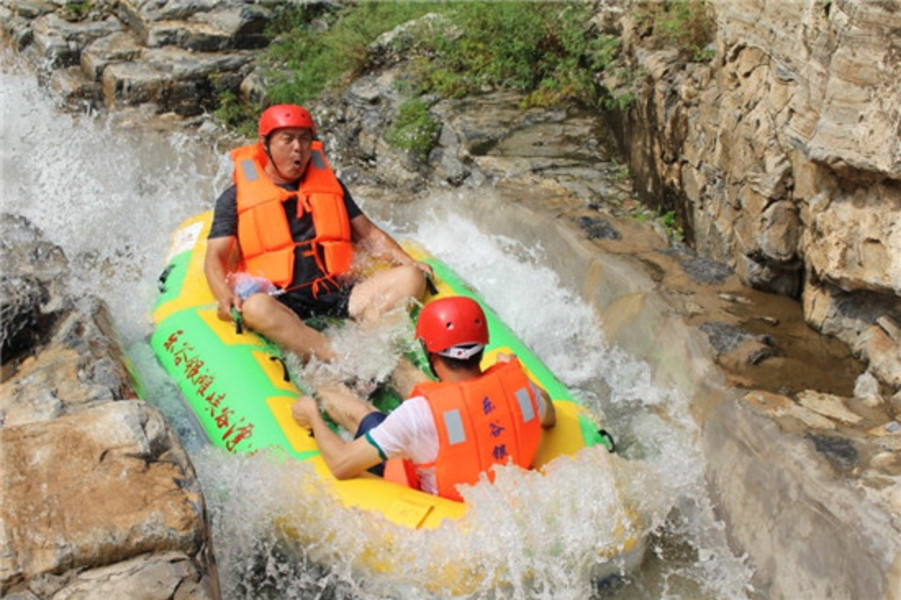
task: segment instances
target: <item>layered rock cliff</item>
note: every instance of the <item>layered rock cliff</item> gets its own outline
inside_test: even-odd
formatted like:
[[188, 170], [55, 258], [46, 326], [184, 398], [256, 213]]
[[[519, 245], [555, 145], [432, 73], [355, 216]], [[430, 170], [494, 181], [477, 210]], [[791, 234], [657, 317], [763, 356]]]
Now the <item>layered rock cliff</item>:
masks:
[[772, 2], [744, 0], [712, 3], [717, 26], [709, 62], [692, 62], [676, 48], [652, 49], [634, 16], [638, 3], [606, 2], [600, 11], [615, 16], [602, 21], [622, 35], [631, 72], [646, 74], [634, 83], [635, 102], [622, 116], [621, 143], [636, 181], [636, 191], [654, 205], [677, 210], [698, 253], [730, 264], [748, 286], [801, 299], [808, 324], [825, 334], [839, 337], [870, 365], [871, 372], [888, 387], [889, 396], [901, 390], [901, 118], [901, 2], [853, 0]]

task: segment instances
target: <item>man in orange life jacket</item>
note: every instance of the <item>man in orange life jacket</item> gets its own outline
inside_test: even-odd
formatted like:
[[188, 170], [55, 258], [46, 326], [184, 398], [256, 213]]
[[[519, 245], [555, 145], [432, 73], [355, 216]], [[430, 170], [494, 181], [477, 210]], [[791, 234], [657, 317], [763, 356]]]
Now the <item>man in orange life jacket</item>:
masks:
[[477, 483], [482, 472], [493, 478], [493, 465], [512, 463], [527, 469], [531, 466], [540, 442], [543, 428], [552, 427], [556, 421], [554, 406], [544, 391], [529, 380], [518, 360], [509, 356], [499, 357], [497, 364], [483, 372], [480, 365], [488, 334], [485, 315], [478, 303], [467, 297], [451, 297], [433, 301], [424, 307], [417, 321], [416, 336], [423, 342], [431, 368], [440, 381], [419, 384], [408, 399], [388, 415], [377, 411], [370, 404], [347, 393], [323, 395], [322, 399], [330, 416], [348, 431], [357, 431], [353, 442], [345, 442], [327, 426], [313, 398], [303, 396], [292, 406], [292, 414], [300, 425], [311, 429], [327, 465], [337, 479], [352, 478], [388, 459], [403, 458], [412, 472], [415, 488], [455, 500], [462, 500], [457, 485]]
[[[344, 184], [336, 178], [324, 156], [311, 115], [302, 106], [278, 105], [267, 108], [260, 117], [258, 143], [233, 151], [235, 183], [217, 199], [204, 265], [206, 278], [217, 301], [219, 318], [230, 320], [236, 310], [248, 327], [306, 360], [314, 356], [326, 362], [336, 357], [326, 337], [303, 321], [317, 315], [373, 320], [412, 298], [420, 298], [425, 290], [426, 278], [432, 275], [431, 267], [413, 260], [395, 241], [362, 213]], [[388, 260], [396, 266], [355, 284], [347, 282], [355, 244], [361, 244], [375, 254]], [[279, 294], [255, 293], [245, 298], [238, 297], [226, 278], [234, 268], [252, 275], [265, 277], [283, 291]]]

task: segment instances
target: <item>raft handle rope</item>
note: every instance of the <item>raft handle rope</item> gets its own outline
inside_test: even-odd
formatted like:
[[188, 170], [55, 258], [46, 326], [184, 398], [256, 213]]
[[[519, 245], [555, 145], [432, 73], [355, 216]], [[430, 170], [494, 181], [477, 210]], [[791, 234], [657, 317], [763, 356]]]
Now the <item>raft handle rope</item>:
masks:
[[174, 267], [174, 264], [170, 263], [171, 264], [167, 265], [158, 278], [158, 289], [161, 294], [165, 294], [167, 291], [166, 282]]
[[602, 439], [604, 444], [607, 448], [609, 453], [616, 453], [616, 446], [613, 437], [609, 432], [602, 428], [598, 430], [598, 433]]
[[243, 332], [243, 318], [240, 312], [233, 306], [231, 309], [231, 314], [234, 321], [235, 322], [236, 334], [241, 335]]
[[278, 361], [282, 367], [283, 371], [283, 380], [286, 382], [290, 382], [290, 376], [288, 368], [286, 363], [281, 357], [277, 356], [271, 356], [268, 358], [272, 361]]
[[438, 290], [434, 283], [432, 278], [427, 275], [426, 278], [426, 282], [427, 288], [430, 294], [434, 296], [438, 295]]

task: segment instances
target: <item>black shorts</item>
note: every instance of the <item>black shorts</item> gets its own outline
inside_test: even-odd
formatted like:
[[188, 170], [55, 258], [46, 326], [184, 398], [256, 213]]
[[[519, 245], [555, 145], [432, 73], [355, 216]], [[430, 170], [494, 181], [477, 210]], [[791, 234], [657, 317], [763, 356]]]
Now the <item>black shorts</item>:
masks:
[[308, 289], [302, 288], [288, 291], [275, 297], [275, 298], [293, 311], [304, 321], [314, 317], [349, 318], [349, 297], [352, 290], [351, 285], [332, 291], [321, 293], [314, 299]]

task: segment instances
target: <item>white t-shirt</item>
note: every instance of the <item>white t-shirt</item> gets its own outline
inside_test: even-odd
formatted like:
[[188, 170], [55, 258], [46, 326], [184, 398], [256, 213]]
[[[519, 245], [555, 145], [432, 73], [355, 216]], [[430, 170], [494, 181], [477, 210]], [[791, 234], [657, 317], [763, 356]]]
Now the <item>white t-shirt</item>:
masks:
[[[439, 444], [438, 435], [431, 409], [425, 397], [415, 396], [406, 400], [388, 415], [384, 421], [368, 432], [368, 437], [387, 458], [406, 458], [417, 464], [433, 463], [438, 456]], [[432, 494], [437, 493], [437, 485], [434, 467], [418, 468], [421, 489]], [[543, 396], [532, 386], [537, 397], [539, 418], [543, 420], [547, 409]]]
[[[384, 421], [368, 432], [369, 437], [387, 458], [406, 458], [417, 464], [431, 463], [437, 458], [439, 446], [438, 435], [431, 409], [425, 397], [415, 396], [406, 400], [388, 415]], [[435, 494], [437, 488], [434, 468], [419, 468], [421, 490]]]

